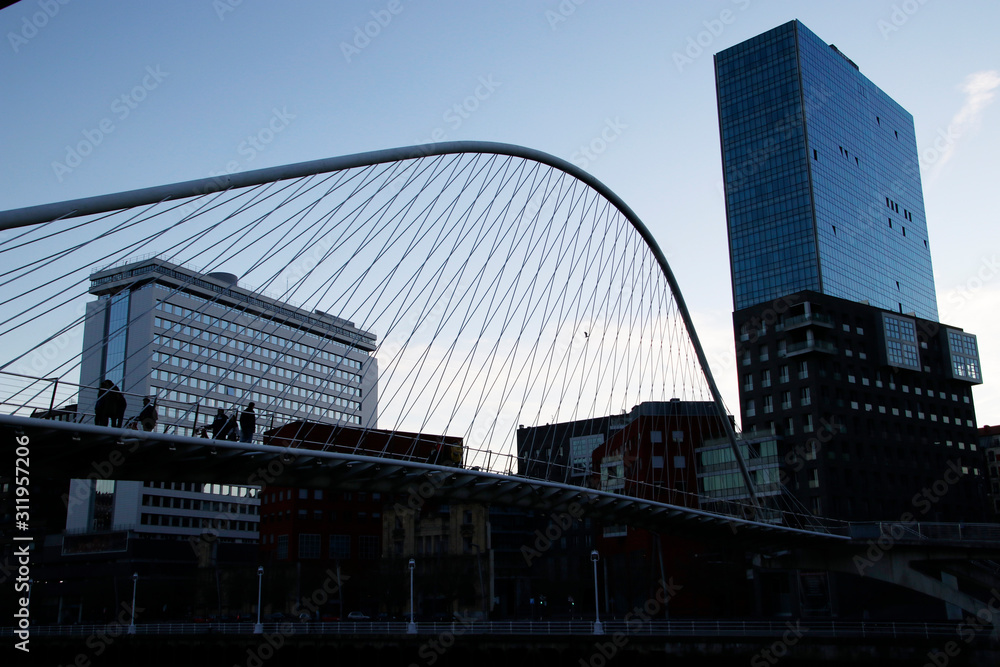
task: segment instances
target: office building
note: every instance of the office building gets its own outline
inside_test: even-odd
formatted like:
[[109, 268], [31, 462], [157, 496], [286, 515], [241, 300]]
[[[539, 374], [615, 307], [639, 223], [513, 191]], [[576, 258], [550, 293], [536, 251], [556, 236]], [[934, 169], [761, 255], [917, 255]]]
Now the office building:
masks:
[[927, 320], [938, 319], [913, 120], [910, 114], [864, 76], [853, 62], [834, 47], [826, 44], [798, 21], [792, 21], [716, 54], [715, 65], [735, 311], [806, 289], [902, 313], [912, 312]]
[[[265, 428], [304, 418], [374, 428], [377, 418], [377, 367], [374, 354], [376, 338], [345, 320], [317, 311], [309, 312], [239, 285], [233, 274], [215, 273], [206, 274], [153, 257], [104, 269], [91, 274], [91, 294], [98, 298], [87, 305], [81, 365], [80, 421], [93, 420], [99, 383], [107, 379], [120, 387], [127, 400], [126, 420], [138, 414], [143, 396], [154, 398], [159, 415], [158, 431], [192, 436], [208, 430], [219, 409], [233, 415], [255, 402], [257, 442]], [[184, 539], [210, 529], [222, 540], [257, 542], [259, 501], [256, 487], [183, 483], [102, 482], [91, 480], [72, 480], [67, 530], [80, 533], [101, 528], [125, 529], [169, 539]], [[98, 500], [111, 506], [110, 515], [96, 523]]]
[[848, 520], [890, 520], [916, 508], [911, 499], [952, 470], [962, 478], [943, 497], [919, 506], [916, 519], [930, 521], [981, 519], [985, 469], [976, 442], [972, 386], [982, 382], [976, 336], [939, 321], [912, 116], [863, 75], [855, 63], [794, 20], [717, 54], [715, 61], [732, 278], [742, 429], [748, 436], [776, 438], [786, 488], [804, 508], [818, 515]]

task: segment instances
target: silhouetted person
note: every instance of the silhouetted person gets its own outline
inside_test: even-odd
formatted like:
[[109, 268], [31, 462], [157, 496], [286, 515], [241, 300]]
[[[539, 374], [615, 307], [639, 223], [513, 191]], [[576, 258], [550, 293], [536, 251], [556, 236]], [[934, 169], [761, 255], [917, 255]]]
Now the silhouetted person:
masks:
[[240, 440], [240, 434], [237, 416], [238, 412], [234, 409], [233, 413], [227, 417], [228, 419], [224, 428], [224, 436], [219, 436], [224, 438], [227, 440], [234, 442]]
[[240, 441], [246, 443], [251, 443], [255, 432], [256, 416], [254, 411], [255, 403], [250, 402], [240, 416], [240, 426], [241, 436]]
[[227, 416], [222, 408], [219, 408], [210, 427], [212, 432], [213, 439], [223, 439], [225, 436], [226, 428], [228, 421]]
[[100, 426], [107, 426], [110, 418], [110, 426], [117, 428], [121, 428], [127, 403], [119, 388], [111, 380], [104, 380], [100, 386], [97, 403], [95, 407], [95, 423]]
[[148, 397], [144, 397], [142, 400], [144, 406], [138, 416], [139, 421], [145, 431], [152, 431], [154, 430], [158, 420], [158, 414], [154, 404], [153, 406]]
[[109, 393], [110, 388], [114, 386], [110, 380], [105, 380], [100, 383], [97, 401], [95, 407], [95, 424], [99, 426], [108, 426], [111, 417], [114, 412], [114, 408]]

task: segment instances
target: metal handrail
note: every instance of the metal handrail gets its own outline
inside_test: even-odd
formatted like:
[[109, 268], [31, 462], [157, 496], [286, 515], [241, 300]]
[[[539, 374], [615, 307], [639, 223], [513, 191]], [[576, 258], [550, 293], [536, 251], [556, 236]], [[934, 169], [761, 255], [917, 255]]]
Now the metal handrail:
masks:
[[[603, 623], [605, 634], [621, 633], [632, 636], [678, 637], [780, 637], [788, 631], [792, 620], [736, 620], [680, 619], [640, 622], [611, 619]], [[795, 619], [794, 623], [812, 637], [835, 638], [933, 638], [954, 636], [959, 624], [950, 622], [868, 621], [847, 621], [812, 619]], [[593, 634], [593, 622], [589, 620], [539, 621], [465, 621], [457, 619], [452, 622], [417, 622], [418, 634], [433, 635], [447, 632], [456, 635], [555, 636], [584, 636]], [[363, 621], [359, 622], [278, 622], [262, 623], [266, 634], [298, 635], [371, 635], [390, 636], [407, 634], [406, 621]], [[249, 622], [221, 623], [152, 623], [136, 625], [136, 635], [249, 635], [254, 633], [254, 624]], [[100, 635], [115, 636], [125, 634], [127, 626], [120, 623], [105, 624], [55, 625], [31, 625], [34, 636], [73, 636]], [[15, 628], [9, 626], [0, 628], [0, 636], [12, 636]]]

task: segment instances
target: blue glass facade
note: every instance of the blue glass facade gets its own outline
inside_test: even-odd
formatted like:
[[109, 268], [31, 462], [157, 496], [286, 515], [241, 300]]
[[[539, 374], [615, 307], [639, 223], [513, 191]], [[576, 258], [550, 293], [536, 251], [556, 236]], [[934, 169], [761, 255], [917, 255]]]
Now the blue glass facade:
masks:
[[102, 379], [108, 379], [120, 387], [124, 382], [127, 337], [128, 333], [130, 293], [127, 289], [109, 297], [110, 305], [107, 312], [106, 335], [107, 342]]
[[933, 320], [938, 316], [912, 117], [859, 72], [854, 64], [795, 20], [717, 54], [715, 62], [734, 301], [736, 311], [803, 290], [811, 290]]

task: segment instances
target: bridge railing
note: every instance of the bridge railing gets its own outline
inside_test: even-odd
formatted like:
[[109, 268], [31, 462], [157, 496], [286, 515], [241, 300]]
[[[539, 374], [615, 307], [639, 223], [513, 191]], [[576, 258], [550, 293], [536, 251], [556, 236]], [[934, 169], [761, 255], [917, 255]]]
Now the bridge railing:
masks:
[[[74, 383], [58, 378], [42, 378], [0, 370], [0, 411], [9, 414], [95, 425], [96, 414], [71, 401], [78, 401], [82, 392], [89, 392], [95, 398], [99, 387]], [[168, 396], [155, 396], [158, 419], [155, 431], [180, 435], [197, 436], [205, 429], [205, 437], [211, 437], [210, 425], [217, 411], [221, 407], [238, 421], [240, 405], [235, 402], [227, 402], [202, 396], [196, 401], [173, 400]], [[305, 415], [269, 410], [255, 406], [258, 431], [254, 440], [260, 442], [262, 430], [291, 421], [309, 418]], [[121, 391], [127, 402], [126, 416], [122, 426], [129, 429], [140, 429], [136, 418], [142, 408], [142, 398], [155, 398], [151, 395]]]
[[870, 522], [866, 523], [850, 523], [847, 534], [856, 539], [873, 539], [886, 538], [895, 541], [933, 541], [972, 542], [1000, 542], [1000, 524], [991, 523], [931, 522]]
[[[637, 617], [631, 620], [609, 620], [602, 622], [605, 635], [619, 633], [634, 637], [688, 638], [693, 637], [753, 637], [766, 638], [781, 637], [792, 631], [811, 638], [933, 639], [955, 635], [960, 624], [949, 622], [848, 621], [821, 619], [762, 620], [710, 620], [706, 619], [642, 621]], [[547, 636], [593, 636], [593, 622], [588, 620], [554, 621], [492, 621], [456, 622], [420, 622], [416, 624], [418, 635], [439, 635], [445, 633], [456, 635]], [[375, 635], [386, 636], [407, 634], [407, 623], [403, 621], [375, 622], [356, 622], [302, 623], [263, 623], [263, 632], [269, 635]], [[145, 636], [160, 635], [253, 635], [254, 623], [153, 623], [135, 625], [135, 634]], [[67, 636], [107, 636], [116, 637], [126, 634], [127, 626], [119, 623], [105, 624], [32, 626], [32, 634], [38, 637]], [[14, 627], [0, 628], [0, 636], [12, 636]]]
[[[617, 494], [625, 497], [703, 510], [715, 514], [762, 523], [822, 532], [844, 532], [840, 522], [762, 504], [755, 507], [748, 500], [715, 498], [628, 477]], [[97, 387], [71, 383], [59, 378], [41, 378], [0, 371], [0, 410], [11, 414], [94, 425], [95, 415], [80, 405], [67, 405], [67, 400], [75, 400], [85, 391], [96, 397]], [[529, 480], [560, 481], [567, 484], [603, 491], [596, 476], [564, 464], [466, 445], [464, 460], [466, 469], [524, 478]], [[210, 438], [210, 423], [222, 401], [208, 398], [193, 402], [173, 400], [168, 397], [155, 397], [158, 414], [156, 432]], [[309, 417], [257, 409], [257, 424], [267, 428]], [[142, 429], [136, 419], [146, 395], [123, 392], [128, 404], [123, 428]], [[300, 446], [313, 449], [324, 449], [327, 443], [302, 440]], [[384, 453], [389, 459], [418, 460], [404, 455]], [[258, 431], [252, 441], [264, 442], [262, 434]], [[231, 408], [226, 415], [238, 419]], [[365, 451], [367, 455], [381, 455]]]

